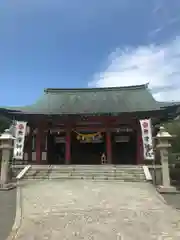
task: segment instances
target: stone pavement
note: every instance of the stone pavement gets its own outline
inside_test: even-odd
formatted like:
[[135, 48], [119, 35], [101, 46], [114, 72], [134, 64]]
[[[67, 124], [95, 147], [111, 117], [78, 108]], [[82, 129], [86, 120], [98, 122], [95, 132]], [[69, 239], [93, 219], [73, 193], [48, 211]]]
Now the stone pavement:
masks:
[[0, 191], [0, 240], [4, 240], [8, 237], [9, 233], [11, 230], [15, 219], [16, 207], [16, 189], [12, 189], [14, 190], [6, 191]]
[[162, 194], [162, 195], [166, 201], [167, 203], [175, 208], [179, 209], [180, 211], [180, 193], [176, 194]]
[[19, 240], [40, 240], [44, 239], [53, 240], [78, 240], [82, 239], [93, 240], [144, 240], [157, 239], [155, 240], [168, 239], [180, 239], [180, 212], [165, 203], [162, 198], [155, 190], [152, 185], [145, 183], [129, 183], [85, 181], [85, 180], [78, 181], [74, 180], [60, 181], [45, 181], [39, 182], [31, 182], [22, 187], [23, 207], [23, 220], [16, 239]]

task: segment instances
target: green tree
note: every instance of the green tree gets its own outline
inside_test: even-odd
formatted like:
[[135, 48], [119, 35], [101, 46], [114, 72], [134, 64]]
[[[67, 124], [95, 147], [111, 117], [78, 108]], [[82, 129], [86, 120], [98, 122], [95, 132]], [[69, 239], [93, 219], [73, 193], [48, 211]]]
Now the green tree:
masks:
[[165, 126], [167, 130], [170, 134], [175, 136], [175, 137], [172, 142], [172, 152], [176, 153], [180, 153], [180, 120], [175, 120], [170, 122], [169, 122], [165, 124]]
[[2, 116], [0, 116], [0, 133], [2, 133], [5, 129], [9, 128], [11, 121], [11, 120], [6, 117]]

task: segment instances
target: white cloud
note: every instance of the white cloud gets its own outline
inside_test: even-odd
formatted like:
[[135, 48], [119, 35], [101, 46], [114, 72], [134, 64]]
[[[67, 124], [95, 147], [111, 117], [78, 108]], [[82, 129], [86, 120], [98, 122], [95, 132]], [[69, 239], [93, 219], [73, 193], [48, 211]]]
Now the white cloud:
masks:
[[109, 87], [122, 86], [137, 85], [142, 84], [149, 83], [149, 87], [152, 91], [156, 99], [160, 101], [180, 101], [180, 37], [177, 38], [168, 43], [162, 45], [158, 45], [140, 46], [136, 48], [127, 48], [123, 50], [118, 49], [113, 53], [109, 56], [108, 60], [107, 67], [104, 71], [94, 76], [94, 80], [88, 84], [91, 87]]

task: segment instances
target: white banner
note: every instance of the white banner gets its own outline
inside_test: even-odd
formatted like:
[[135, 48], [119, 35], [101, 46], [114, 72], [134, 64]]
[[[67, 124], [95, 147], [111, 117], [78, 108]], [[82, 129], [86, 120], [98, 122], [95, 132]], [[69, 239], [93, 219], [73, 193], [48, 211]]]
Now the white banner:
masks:
[[13, 155], [14, 159], [18, 159], [21, 160], [23, 159], [24, 151], [24, 144], [26, 132], [27, 122], [17, 121], [15, 127], [15, 135], [14, 150]]
[[142, 133], [143, 146], [144, 154], [144, 159], [151, 160], [155, 159], [154, 158], [153, 144], [152, 131], [151, 119], [143, 119], [145, 120], [140, 120], [140, 122]]

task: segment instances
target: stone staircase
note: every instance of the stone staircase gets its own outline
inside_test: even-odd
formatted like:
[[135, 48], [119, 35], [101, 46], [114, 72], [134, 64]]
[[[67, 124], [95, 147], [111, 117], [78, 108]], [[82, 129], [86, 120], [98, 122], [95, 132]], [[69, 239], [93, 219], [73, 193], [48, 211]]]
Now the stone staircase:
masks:
[[23, 177], [23, 179], [40, 179], [38, 180], [49, 179], [63, 180], [70, 179], [79, 179], [104, 180], [109, 180], [124, 181], [135, 182], [146, 181], [145, 175], [144, 173], [143, 166], [129, 165], [67, 165], [32, 165], [31, 167], [26, 173]]
[[11, 175], [13, 180], [15, 180], [17, 175], [23, 170], [26, 165], [17, 165], [13, 164], [15, 165], [11, 165]]

